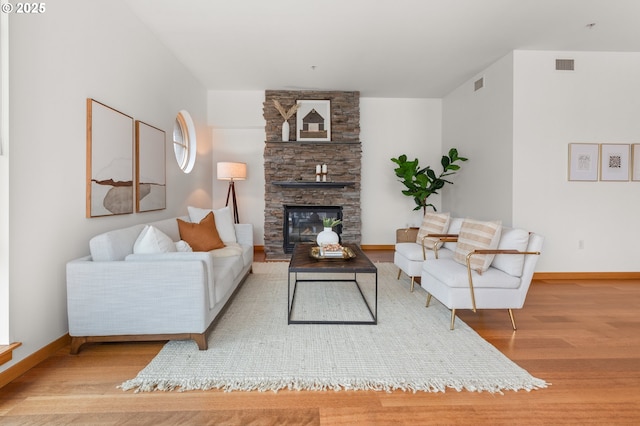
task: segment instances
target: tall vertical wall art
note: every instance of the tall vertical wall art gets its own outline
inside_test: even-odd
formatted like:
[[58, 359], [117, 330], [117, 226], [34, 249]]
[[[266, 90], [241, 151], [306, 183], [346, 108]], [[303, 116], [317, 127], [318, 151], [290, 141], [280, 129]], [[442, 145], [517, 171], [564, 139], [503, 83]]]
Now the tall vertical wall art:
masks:
[[166, 166], [165, 133], [164, 131], [138, 120], [135, 122], [136, 144], [136, 211], [141, 212], [166, 209]]
[[97, 101], [89, 98], [87, 102], [87, 168], [86, 213], [87, 217], [94, 217], [133, 213], [133, 146], [134, 122], [133, 118]]

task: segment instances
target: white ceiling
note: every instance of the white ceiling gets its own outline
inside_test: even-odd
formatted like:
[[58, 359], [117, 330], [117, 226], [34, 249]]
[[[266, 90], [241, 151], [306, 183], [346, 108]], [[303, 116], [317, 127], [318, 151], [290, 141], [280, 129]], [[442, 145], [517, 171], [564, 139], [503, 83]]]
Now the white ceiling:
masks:
[[640, 0], [180, 0], [124, 0], [141, 20], [209, 90], [356, 90], [366, 97], [405, 97], [440, 98], [512, 50], [617, 51], [640, 52]]

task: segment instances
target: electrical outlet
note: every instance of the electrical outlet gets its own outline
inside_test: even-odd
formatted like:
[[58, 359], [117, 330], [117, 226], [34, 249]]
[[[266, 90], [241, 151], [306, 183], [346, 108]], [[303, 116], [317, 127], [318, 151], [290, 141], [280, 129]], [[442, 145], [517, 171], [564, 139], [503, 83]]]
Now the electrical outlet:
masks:
[[584, 240], [579, 240], [578, 243], [578, 249], [582, 250], [583, 248], [584, 250]]

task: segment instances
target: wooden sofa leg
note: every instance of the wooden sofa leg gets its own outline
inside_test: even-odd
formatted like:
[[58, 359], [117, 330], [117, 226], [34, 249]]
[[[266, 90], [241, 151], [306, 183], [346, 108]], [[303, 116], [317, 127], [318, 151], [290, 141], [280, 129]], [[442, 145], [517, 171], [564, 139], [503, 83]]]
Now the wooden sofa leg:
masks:
[[508, 310], [512, 325], [514, 331], [518, 330], [517, 329], [515, 321], [514, 316], [512, 309], [508, 309]]
[[425, 306], [428, 307], [429, 307], [430, 302], [432, 297], [433, 296], [429, 293], [427, 296], [426, 302]]
[[199, 334], [195, 334], [191, 336], [198, 346], [199, 350], [206, 350], [208, 349], [208, 345], [206, 337], [206, 333], [203, 333]]
[[87, 342], [87, 338], [85, 337], [76, 337], [72, 336], [71, 338], [70, 349], [70, 354], [74, 355], [78, 354], [82, 345]]
[[402, 272], [402, 271], [399, 267], [398, 271], [397, 280], [399, 280]]
[[410, 292], [413, 292], [414, 291], [414, 287], [415, 277], [412, 276], [411, 279], [411, 283]]
[[454, 330], [455, 314], [456, 310], [454, 309], [452, 309], [451, 312], [451, 317], [450, 330]]

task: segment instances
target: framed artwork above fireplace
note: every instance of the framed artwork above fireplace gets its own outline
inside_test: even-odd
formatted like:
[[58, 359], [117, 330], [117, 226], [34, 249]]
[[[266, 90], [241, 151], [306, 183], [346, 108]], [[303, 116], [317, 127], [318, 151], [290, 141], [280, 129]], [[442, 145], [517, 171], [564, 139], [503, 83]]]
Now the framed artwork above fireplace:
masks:
[[297, 100], [298, 107], [296, 115], [296, 129], [297, 141], [331, 141], [331, 115], [330, 100]]

